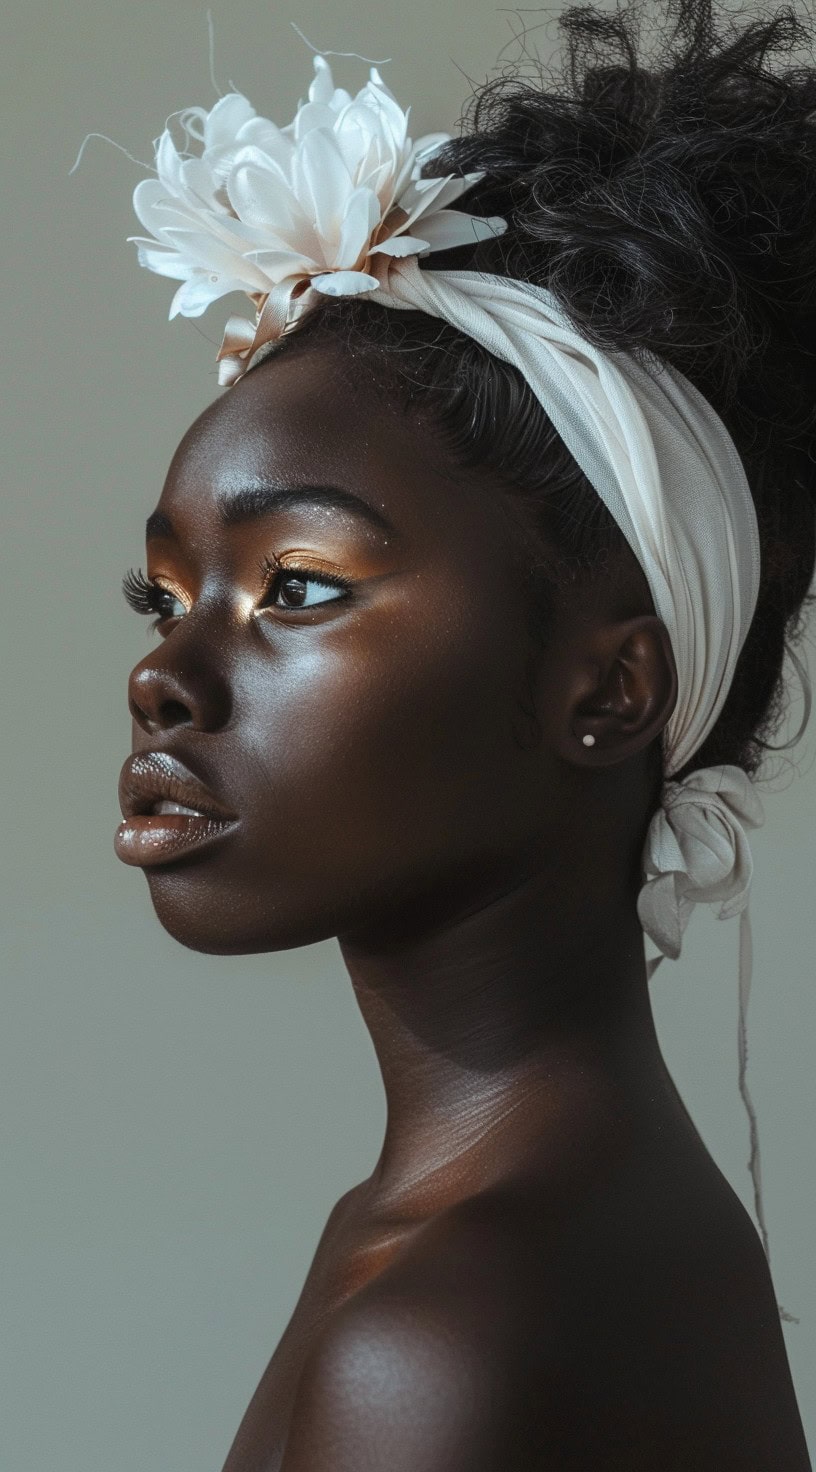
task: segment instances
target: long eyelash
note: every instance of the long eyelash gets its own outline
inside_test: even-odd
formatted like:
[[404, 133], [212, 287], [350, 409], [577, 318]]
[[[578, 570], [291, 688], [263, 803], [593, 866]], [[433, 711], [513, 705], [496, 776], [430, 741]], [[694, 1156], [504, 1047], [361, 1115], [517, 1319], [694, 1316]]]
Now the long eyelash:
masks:
[[264, 582], [264, 598], [272, 591], [278, 579], [282, 577], [300, 578], [326, 586], [342, 588], [347, 592], [353, 587], [353, 580], [341, 574], [328, 574], [308, 568], [303, 568], [290, 565], [283, 566], [274, 555], [272, 557], [265, 555], [260, 562], [260, 569]]
[[152, 580], [145, 577], [141, 570], [135, 571], [131, 568], [122, 580], [122, 592], [129, 606], [138, 613], [145, 615], [161, 613], [160, 598], [167, 591]]
[[122, 581], [122, 590], [125, 598], [131, 608], [138, 613], [144, 615], [156, 615], [148, 627], [152, 633], [170, 616], [164, 600], [175, 597], [168, 590], [151, 578], [146, 578], [140, 569], [136, 572], [131, 568]]

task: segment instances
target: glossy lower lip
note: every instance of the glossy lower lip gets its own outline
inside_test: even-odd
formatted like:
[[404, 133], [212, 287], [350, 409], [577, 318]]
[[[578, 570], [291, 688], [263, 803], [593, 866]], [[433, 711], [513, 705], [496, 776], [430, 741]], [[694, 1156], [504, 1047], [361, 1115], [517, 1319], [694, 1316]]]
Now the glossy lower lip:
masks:
[[124, 819], [117, 828], [114, 837], [115, 852], [121, 861], [134, 866], [150, 867], [169, 863], [214, 844], [236, 828], [237, 820], [177, 814], [139, 814]]

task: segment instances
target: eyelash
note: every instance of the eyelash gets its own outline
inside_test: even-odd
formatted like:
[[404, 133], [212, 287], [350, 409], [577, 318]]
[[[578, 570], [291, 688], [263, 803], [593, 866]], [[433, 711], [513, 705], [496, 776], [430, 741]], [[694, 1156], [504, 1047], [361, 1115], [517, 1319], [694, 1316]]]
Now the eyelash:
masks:
[[[176, 595], [153, 579], [145, 576], [141, 570], [135, 571], [131, 568], [122, 580], [122, 591], [128, 606], [141, 615], [157, 615], [149, 628], [154, 629], [166, 619], [174, 616], [163, 604], [162, 599], [174, 600]], [[274, 557], [264, 556], [258, 565], [264, 581], [263, 599], [277, 590], [283, 580], [297, 579], [343, 590], [344, 598], [351, 590], [352, 580], [342, 575], [322, 573], [312, 569], [281, 565]]]
[[291, 566], [282, 566], [275, 557], [263, 556], [259, 564], [264, 583], [264, 599], [273, 591], [276, 592], [281, 583], [291, 578], [314, 582], [322, 586], [334, 587], [342, 590], [346, 597], [352, 588], [352, 580], [341, 574], [330, 574], [311, 569]]
[[142, 615], [157, 615], [150, 627], [151, 631], [167, 617], [171, 616], [161, 602], [163, 598], [172, 599], [176, 596], [152, 579], [146, 578], [140, 569], [136, 572], [131, 568], [122, 580], [122, 592], [128, 604], [133, 610]]

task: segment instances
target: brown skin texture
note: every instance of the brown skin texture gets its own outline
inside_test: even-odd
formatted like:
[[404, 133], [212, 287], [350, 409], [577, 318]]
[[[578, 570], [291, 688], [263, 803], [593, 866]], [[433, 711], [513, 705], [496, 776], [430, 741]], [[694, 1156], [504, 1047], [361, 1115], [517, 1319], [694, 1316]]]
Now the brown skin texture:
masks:
[[[372, 1173], [335, 1205], [295, 1309], [228, 1454], [225, 1472], [510, 1472], [514, 1469], [734, 1469], [803, 1472], [809, 1465], [769, 1273], [753, 1224], [706, 1151], [672, 1083], [654, 1032], [636, 904], [641, 846], [660, 785], [659, 736], [676, 700], [676, 668], [635, 559], [619, 578], [563, 594], [542, 637], [531, 637], [524, 573], [529, 546], [521, 518], [495, 481], [452, 474], [431, 432], [383, 405], [364, 372], [327, 347], [270, 358], [207, 409], [181, 440], [158, 503], [174, 530], [149, 541], [147, 570], [181, 600], [129, 680], [134, 750], [168, 752], [183, 761], [240, 820], [216, 846], [145, 871], [159, 921], [186, 947], [224, 954], [283, 950], [336, 936], [384, 1076], [388, 1115], [384, 1146]], [[340, 484], [393, 522], [390, 535], [350, 513], [308, 505], [224, 527], [215, 502], [261, 480]], [[260, 559], [274, 554], [285, 564], [339, 572], [352, 580], [351, 596], [298, 609], [266, 594]]]

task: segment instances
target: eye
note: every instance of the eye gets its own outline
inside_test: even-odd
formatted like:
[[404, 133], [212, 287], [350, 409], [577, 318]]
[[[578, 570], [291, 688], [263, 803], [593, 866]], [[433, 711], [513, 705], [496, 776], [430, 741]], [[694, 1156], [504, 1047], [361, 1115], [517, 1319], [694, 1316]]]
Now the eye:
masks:
[[270, 581], [261, 607], [272, 606], [291, 609], [310, 608], [322, 603], [340, 601], [347, 596], [351, 585], [351, 580], [339, 574], [329, 574], [310, 569], [291, 566], [283, 567], [273, 559], [263, 558], [262, 568], [265, 578]]
[[181, 599], [169, 589], [160, 584], [154, 579], [145, 577], [141, 570], [135, 571], [131, 568], [124, 578], [122, 584], [123, 594], [129, 606], [142, 615], [156, 614], [153, 627], [164, 620], [182, 615], [187, 611]]

